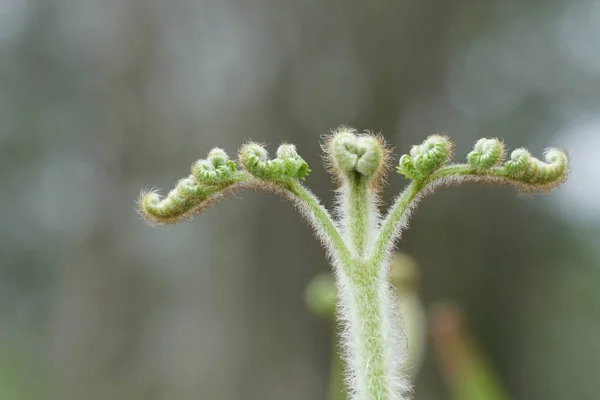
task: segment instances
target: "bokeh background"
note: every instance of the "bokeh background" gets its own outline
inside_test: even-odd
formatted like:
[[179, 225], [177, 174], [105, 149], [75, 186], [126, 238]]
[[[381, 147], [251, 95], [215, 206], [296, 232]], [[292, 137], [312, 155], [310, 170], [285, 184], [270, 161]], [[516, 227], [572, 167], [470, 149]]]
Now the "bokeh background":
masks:
[[[478, 137], [501, 137], [511, 148], [525, 146], [539, 156], [546, 145], [566, 148], [572, 156], [572, 179], [550, 195], [525, 197], [506, 187], [465, 187], [445, 189], [422, 203], [398, 247], [420, 265], [419, 295], [427, 311], [447, 298], [460, 306], [476, 340], [512, 399], [597, 400], [600, 394], [600, 156], [600, 1], [596, 0], [396, 0], [0, 0], [0, 400], [327, 399], [333, 323], [308, 311], [303, 290], [315, 275], [329, 269], [322, 250], [290, 204], [263, 193], [243, 192], [193, 221], [168, 230], [150, 228], [136, 215], [134, 203], [141, 188], [156, 186], [167, 190], [188, 173], [190, 164], [218, 144], [232, 155], [247, 138], [277, 146], [280, 141], [294, 142], [314, 170], [306, 182], [330, 206], [334, 189], [320, 159], [320, 136], [341, 124], [382, 132], [398, 156], [433, 132], [446, 132], [456, 141], [457, 157], [462, 160]], [[415, 383], [415, 400], [454, 399], [434, 346], [429, 346]], [[390, 176], [387, 202], [407, 183], [399, 176]]]

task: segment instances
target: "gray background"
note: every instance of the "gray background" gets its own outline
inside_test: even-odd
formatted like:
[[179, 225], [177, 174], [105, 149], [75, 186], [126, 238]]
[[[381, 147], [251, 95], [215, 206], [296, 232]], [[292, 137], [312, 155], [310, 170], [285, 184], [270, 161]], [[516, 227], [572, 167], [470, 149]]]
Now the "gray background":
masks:
[[[573, 159], [572, 177], [566, 185], [547, 196], [518, 196], [512, 188], [466, 187], [445, 189], [421, 204], [399, 246], [418, 261], [421, 273], [419, 294], [427, 308], [448, 297], [461, 305], [477, 338], [515, 400], [600, 399], [600, 341], [600, 219], [600, 2], [584, 0], [518, 1], [372, 0], [254, 0], [0, 0], [0, 399], [147, 399], [294, 400], [327, 398], [332, 324], [311, 314], [304, 305], [304, 288], [315, 274], [329, 270], [322, 249], [290, 205], [265, 193], [243, 192], [193, 221], [168, 230], [150, 229], [133, 211], [140, 188], [156, 186], [167, 190], [188, 173], [190, 164], [216, 145], [233, 155], [247, 138], [270, 144], [272, 152], [280, 141], [294, 142], [313, 170], [306, 183], [330, 206], [333, 186], [320, 160], [320, 135], [341, 124], [380, 131], [394, 147], [395, 159], [435, 131], [447, 132], [456, 142], [457, 158], [462, 160], [478, 137], [501, 137], [510, 148], [525, 146], [538, 156], [547, 145], [567, 148]], [[415, 400], [450, 399], [431, 348], [416, 381]], [[396, 174], [390, 176], [385, 201], [396, 195], [406, 182]]]

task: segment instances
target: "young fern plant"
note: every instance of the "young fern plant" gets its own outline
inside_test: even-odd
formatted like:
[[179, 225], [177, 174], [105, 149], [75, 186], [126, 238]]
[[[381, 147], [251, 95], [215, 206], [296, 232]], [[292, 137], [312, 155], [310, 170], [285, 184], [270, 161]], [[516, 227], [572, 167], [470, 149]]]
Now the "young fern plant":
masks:
[[334, 271], [338, 290], [338, 316], [343, 327], [342, 338], [349, 398], [356, 400], [403, 400], [410, 395], [410, 383], [401, 373], [406, 357], [400, 315], [388, 277], [392, 248], [408, 223], [411, 212], [422, 198], [440, 186], [474, 182], [508, 184], [528, 192], [548, 191], [565, 181], [569, 171], [569, 161], [565, 152], [555, 149], [547, 149], [544, 162], [535, 158], [525, 149], [514, 150], [506, 163], [504, 145], [497, 139], [480, 139], [468, 155], [466, 163], [449, 164], [453, 146], [448, 138], [438, 134], [428, 137], [421, 145], [413, 146], [410, 153], [400, 158], [397, 172], [411, 181], [385, 214], [380, 213], [381, 192], [389, 162], [389, 151], [382, 137], [368, 132], [360, 134], [353, 129], [342, 126], [328, 136], [323, 146], [326, 162], [338, 186], [333, 217], [315, 196], [302, 183], [310, 170], [293, 145], [284, 144], [279, 147], [275, 158], [270, 159], [264, 147], [255, 143], [245, 144], [239, 151], [239, 167], [219, 147], [210, 151], [207, 158], [193, 163], [190, 176], [179, 181], [175, 189], [163, 198], [154, 190], [142, 192], [138, 204], [140, 214], [152, 224], [165, 225], [177, 223], [202, 212], [235, 191], [246, 189], [261, 189], [281, 196], [293, 202], [309, 223], [324, 246]]

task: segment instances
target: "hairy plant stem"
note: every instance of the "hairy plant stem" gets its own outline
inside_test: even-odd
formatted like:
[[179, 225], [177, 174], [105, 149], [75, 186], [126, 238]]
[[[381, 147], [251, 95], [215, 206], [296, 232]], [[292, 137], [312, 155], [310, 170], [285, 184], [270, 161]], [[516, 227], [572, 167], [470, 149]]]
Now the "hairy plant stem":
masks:
[[424, 184], [420, 181], [412, 181], [397, 198], [383, 222], [376, 240], [371, 258], [371, 262], [375, 265], [380, 264], [388, 254], [394, 244], [393, 238], [399, 236], [402, 230], [406, 225], [405, 217], [409, 209], [423, 188]]
[[297, 206], [301, 209], [317, 234], [325, 243], [327, 248], [331, 252], [330, 256], [334, 259], [339, 259], [341, 264], [345, 265], [349, 264], [352, 258], [350, 252], [343, 239], [339, 231], [328, 212], [314, 195], [300, 183], [294, 180], [290, 180], [286, 183], [286, 187], [292, 195], [292, 201], [295, 201]]
[[391, 348], [396, 348], [391, 341], [393, 337], [387, 325], [396, 323], [395, 314], [389, 297], [387, 280], [381, 278], [373, 266], [362, 260], [357, 260], [353, 265], [346, 268], [354, 273], [350, 276], [342, 276], [342, 283], [343, 289], [340, 301], [347, 303], [340, 305], [350, 312], [347, 316], [348, 350], [351, 356], [348, 362], [354, 376], [352, 376], [356, 399], [375, 400], [384, 400], [393, 399], [396, 376], [391, 367], [393, 363], [387, 350]]
[[348, 217], [349, 219], [347, 228], [350, 236], [350, 247], [354, 249], [358, 257], [364, 256], [368, 232], [369, 220], [371, 216], [368, 211], [369, 200], [368, 197], [370, 193], [364, 178], [356, 172], [348, 184], [348, 192], [347, 207], [350, 211]]
[[352, 399], [369, 400], [391, 400], [400, 399], [399, 361], [404, 357], [396, 352], [400, 350], [395, 342], [398, 337], [399, 322], [388, 280], [389, 258], [385, 257], [374, 259], [368, 254], [370, 240], [379, 219], [379, 213], [376, 207], [376, 194], [370, 186], [370, 181], [356, 172], [350, 175], [340, 194], [345, 197], [339, 202], [347, 219], [344, 229], [354, 256], [350, 264], [343, 266], [342, 271], [338, 272], [341, 316], [346, 325], [347, 362], [351, 372], [349, 386], [353, 391]]

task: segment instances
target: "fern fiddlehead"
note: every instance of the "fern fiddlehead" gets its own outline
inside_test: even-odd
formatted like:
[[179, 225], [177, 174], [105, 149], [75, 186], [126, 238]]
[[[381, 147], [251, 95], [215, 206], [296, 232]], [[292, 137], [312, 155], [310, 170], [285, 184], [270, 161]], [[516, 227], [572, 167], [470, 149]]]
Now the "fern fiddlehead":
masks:
[[338, 185], [335, 220], [317, 199], [302, 183], [311, 170], [292, 144], [281, 144], [272, 160], [264, 147], [256, 143], [247, 143], [239, 150], [238, 165], [222, 149], [216, 148], [210, 151], [206, 159], [199, 160], [192, 165], [191, 175], [183, 179], [163, 198], [154, 190], [143, 192], [138, 199], [138, 209], [144, 218], [154, 224], [173, 224], [198, 214], [236, 190], [249, 189], [265, 190], [291, 200], [306, 218], [325, 247], [334, 269], [338, 291], [338, 315], [344, 327], [342, 340], [345, 351], [348, 393], [353, 400], [401, 400], [409, 390], [409, 383], [400, 373], [405, 357], [399, 325], [400, 320], [388, 279], [391, 251], [419, 200], [439, 186], [476, 182], [507, 184], [529, 192], [547, 191], [565, 182], [569, 172], [569, 159], [565, 152], [555, 149], [547, 149], [544, 162], [536, 158], [523, 148], [514, 150], [506, 162], [504, 146], [500, 140], [483, 138], [476, 142], [465, 163], [451, 163], [453, 145], [445, 135], [432, 135], [400, 158], [396, 171], [411, 181], [383, 217], [379, 210], [381, 189], [388, 166], [389, 151], [381, 137], [368, 132], [360, 134], [348, 127], [340, 127], [329, 135], [324, 145], [325, 158]]

